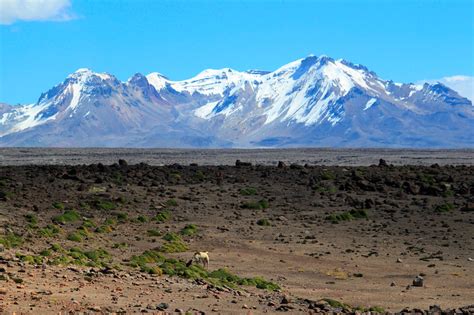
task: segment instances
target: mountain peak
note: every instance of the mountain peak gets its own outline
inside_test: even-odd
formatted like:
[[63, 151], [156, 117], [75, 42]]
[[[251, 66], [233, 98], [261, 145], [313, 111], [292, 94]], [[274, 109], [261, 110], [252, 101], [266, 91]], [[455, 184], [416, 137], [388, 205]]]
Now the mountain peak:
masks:
[[42, 95], [38, 103], [26, 106], [0, 107], [0, 145], [30, 145], [32, 139], [44, 139], [44, 145], [56, 145], [61, 139], [67, 139], [67, 145], [111, 145], [110, 139], [117, 145], [157, 146], [179, 143], [186, 146], [223, 145], [242, 147], [273, 146], [449, 146], [473, 146], [474, 108], [471, 103], [440, 83], [421, 86], [384, 81], [364, 66], [340, 59], [335, 60], [325, 55], [317, 56], [309, 55], [269, 72], [253, 70], [239, 72], [230, 68], [208, 69], [187, 80], [174, 81], [155, 71], [146, 76], [136, 73], [125, 83], [106, 73], [96, 73], [87, 68], [78, 69], [62, 82]]
[[92, 70], [88, 68], [81, 68], [77, 69], [74, 73], [92, 73]]
[[95, 72], [88, 68], [80, 68], [68, 76], [68, 78], [75, 78], [77, 79], [86, 80], [92, 77], [97, 77], [103, 80], [105, 80], [113, 78], [113, 76], [107, 73], [99, 73]]

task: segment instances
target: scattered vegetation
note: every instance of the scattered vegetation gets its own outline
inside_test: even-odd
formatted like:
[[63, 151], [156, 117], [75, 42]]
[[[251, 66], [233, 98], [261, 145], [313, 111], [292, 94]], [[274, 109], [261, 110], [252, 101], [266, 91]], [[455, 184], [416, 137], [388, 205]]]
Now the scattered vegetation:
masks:
[[256, 201], [246, 202], [241, 205], [242, 208], [247, 209], [265, 209], [269, 207], [269, 204], [267, 200], [266, 199], [262, 199], [258, 201]]
[[332, 214], [326, 217], [326, 220], [331, 221], [331, 223], [337, 224], [338, 223], [344, 221], [349, 221], [357, 219], [367, 219], [368, 217], [366, 210], [363, 209], [359, 210], [354, 210], [356, 209], [344, 212], [337, 214]]
[[217, 286], [223, 287], [225, 286], [235, 288], [242, 285], [247, 286], [254, 286], [260, 289], [264, 289], [273, 291], [281, 288], [276, 284], [259, 277], [249, 278], [242, 278], [229, 272], [227, 269], [220, 269], [209, 272], [205, 270], [200, 266], [194, 265], [187, 267], [184, 261], [165, 257], [159, 252], [155, 250], [149, 250], [144, 252], [140, 255], [134, 256], [130, 259], [130, 266], [135, 267], [139, 267], [142, 272], [154, 274], [165, 274], [171, 276], [177, 276], [189, 279], [203, 279]]
[[56, 256], [49, 260], [49, 263], [53, 265], [66, 265], [70, 264], [87, 266], [94, 267], [104, 267], [108, 265], [111, 261], [111, 256], [106, 250], [102, 249], [97, 249], [89, 251], [84, 251], [77, 247], [73, 247], [67, 251], [62, 249], [55, 251], [60, 254]]
[[9, 234], [2, 236], [0, 236], [0, 244], [1, 244], [7, 249], [17, 247], [23, 244], [23, 240], [21, 236], [14, 233], [9, 233]]
[[39, 265], [43, 263], [44, 256], [40, 255], [25, 255], [18, 253], [16, 253], [15, 256], [21, 260], [21, 261], [26, 263]]
[[41, 252], [40, 255], [25, 255], [18, 253], [15, 254], [22, 262], [33, 264], [41, 264], [46, 262], [45, 258], [48, 257], [47, 263], [54, 265], [70, 265], [70, 264], [94, 267], [103, 267], [108, 265], [111, 261], [111, 255], [103, 249], [97, 249], [89, 251], [84, 251], [77, 247], [73, 247], [67, 251], [57, 244], [53, 244], [50, 249], [46, 249]]
[[49, 224], [46, 227], [39, 229], [38, 233], [42, 236], [45, 237], [53, 237], [60, 233], [61, 231], [61, 230], [57, 225]]

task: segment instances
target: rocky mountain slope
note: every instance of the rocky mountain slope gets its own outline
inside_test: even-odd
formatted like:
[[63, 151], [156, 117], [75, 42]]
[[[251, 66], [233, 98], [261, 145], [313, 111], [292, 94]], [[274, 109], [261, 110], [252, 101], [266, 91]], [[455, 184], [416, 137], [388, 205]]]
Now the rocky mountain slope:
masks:
[[288, 147], [311, 146], [362, 147], [474, 147], [474, 108], [471, 102], [440, 83], [419, 85], [396, 83], [380, 79], [376, 74], [363, 66], [325, 56], [310, 56], [290, 63], [272, 72], [251, 70], [242, 72], [227, 68], [218, 70], [205, 70], [193, 78], [181, 81], [173, 81], [156, 72], [146, 75], [136, 74], [126, 82], [122, 82], [110, 74], [94, 72], [88, 69], [80, 69], [67, 77], [64, 81], [41, 95], [37, 103], [19, 106], [0, 105], [0, 146], [31, 146], [166, 147]]

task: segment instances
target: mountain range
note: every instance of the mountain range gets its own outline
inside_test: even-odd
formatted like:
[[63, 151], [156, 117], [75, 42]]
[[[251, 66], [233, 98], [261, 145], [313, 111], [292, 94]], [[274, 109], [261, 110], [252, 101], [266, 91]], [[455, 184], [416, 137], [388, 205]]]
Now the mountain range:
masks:
[[308, 56], [285, 65], [272, 72], [255, 70], [241, 72], [229, 68], [205, 70], [191, 79], [174, 81], [157, 72], [144, 75], [137, 73], [124, 83], [109, 73], [97, 73], [85, 68], [72, 73], [62, 82], [42, 94], [34, 104], [12, 106], [0, 103], [0, 146], [83, 147], [237, 147], [242, 148], [265, 147], [395, 147], [418, 148], [474, 148], [474, 108], [472, 102], [441, 83], [426, 84], [399, 83], [383, 80], [364, 66], [340, 59], [336, 60], [326, 56]]

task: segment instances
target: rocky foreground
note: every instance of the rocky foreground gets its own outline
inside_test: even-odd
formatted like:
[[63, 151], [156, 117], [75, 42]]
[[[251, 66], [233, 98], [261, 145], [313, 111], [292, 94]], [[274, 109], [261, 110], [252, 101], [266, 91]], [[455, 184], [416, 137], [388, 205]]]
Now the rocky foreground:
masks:
[[[191, 314], [222, 313], [250, 314], [284, 312], [295, 313], [363, 313], [472, 314], [474, 297], [474, 166], [392, 166], [381, 159], [379, 165], [365, 167], [309, 166], [296, 165], [260, 166], [238, 161], [235, 166], [171, 165], [167, 166], [131, 165], [121, 160], [113, 165], [39, 166], [0, 166], [0, 310], [4, 313], [28, 313], [35, 314], [79, 312], [108, 313], [158, 312]], [[186, 266], [195, 251], [209, 251], [210, 269], [197, 265]]]

